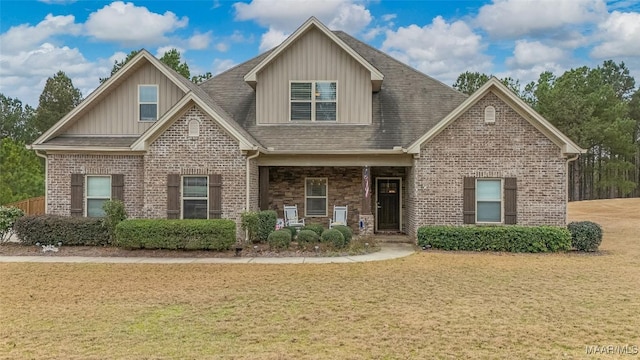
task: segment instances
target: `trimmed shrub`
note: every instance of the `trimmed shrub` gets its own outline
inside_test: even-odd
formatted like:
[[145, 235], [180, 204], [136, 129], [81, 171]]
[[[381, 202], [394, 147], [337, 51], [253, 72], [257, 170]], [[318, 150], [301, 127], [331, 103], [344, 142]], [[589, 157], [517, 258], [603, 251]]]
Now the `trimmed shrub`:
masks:
[[270, 234], [275, 231], [277, 220], [277, 214], [275, 210], [271, 210], [258, 211], [258, 223], [257, 236], [259, 241], [263, 243], [267, 241]]
[[116, 241], [115, 240], [115, 229], [118, 223], [127, 219], [127, 214], [123, 202], [119, 200], [109, 200], [104, 203], [102, 208], [105, 212], [105, 216], [103, 220], [105, 226], [109, 232], [110, 237], [112, 242]]
[[343, 235], [345, 243], [345, 246], [348, 246], [350, 244], [353, 234], [353, 232], [351, 228], [347, 226], [343, 225], [337, 225], [332, 228], [337, 230]]
[[342, 248], [346, 246], [345, 238], [339, 230], [335, 229], [328, 229], [323, 232], [321, 238], [322, 242], [331, 244], [334, 248], [338, 249]]
[[15, 207], [10, 207], [0, 206], [0, 244], [2, 244], [9, 241], [10, 238], [14, 232], [14, 225], [17, 219], [24, 216], [24, 211], [20, 209]]
[[43, 245], [57, 245], [60, 241], [63, 245], [70, 246], [86, 246], [107, 245], [111, 243], [109, 233], [103, 222], [103, 218], [70, 217], [50, 215], [30, 215], [19, 218], [15, 224], [15, 230], [23, 244], [32, 245], [39, 243]]
[[571, 234], [571, 243], [572, 247], [579, 251], [596, 251], [601, 243], [603, 234], [602, 229], [599, 224], [589, 221], [582, 221], [580, 222], [571, 222], [567, 227]]
[[309, 230], [313, 231], [320, 237], [324, 231], [325, 229], [322, 225], [318, 224], [310, 224], [302, 227], [301, 230]]
[[298, 232], [298, 228], [291, 226], [287, 226], [283, 228], [282, 229], [282, 230], [286, 230], [290, 232], [293, 240], [296, 237]]
[[268, 236], [268, 243], [271, 249], [283, 250], [287, 249], [290, 245], [291, 241], [291, 232], [285, 229], [281, 229], [273, 232]]
[[530, 253], [563, 251], [571, 249], [571, 235], [566, 228], [547, 226], [530, 227], [520, 226], [426, 226], [418, 229], [418, 245], [423, 246], [429, 245], [434, 248], [449, 250], [488, 251], [524, 252]]
[[141, 248], [150, 249], [176, 249], [199, 250], [229, 250], [236, 241], [236, 226], [234, 221], [226, 219], [211, 219], [207, 220], [201, 219], [134, 219], [120, 222], [116, 227], [116, 246], [131, 249]]
[[320, 238], [317, 233], [311, 230], [306, 229], [302, 229], [297, 235], [297, 241], [300, 247], [304, 248], [305, 247], [311, 244], [314, 244], [319, 242]]
[[259, 242], [258, 236], [259, 226], [258, 212], [252, 211], [246, 211], [241, 214], [241, 226], [242, 230], [247, 231], [247, 237], [246, 241], [252, 243]]

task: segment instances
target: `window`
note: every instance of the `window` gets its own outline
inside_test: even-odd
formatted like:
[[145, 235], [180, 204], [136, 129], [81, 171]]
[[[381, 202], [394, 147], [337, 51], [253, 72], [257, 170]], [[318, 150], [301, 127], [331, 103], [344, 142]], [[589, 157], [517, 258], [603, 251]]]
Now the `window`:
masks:
[[327, 216], [327, 178], [307, 178], [305, 182], [305, 205], [306, 216]]
[[337, 121], [337, 82], [316, 81], [314, 82], [291, 82], [290, 86], [290, 117], [291, 121]]
[[139, 101], [139, 121], [156, 121], [158, 117], [158, 85], [139, 85], [138, 89]]
[[502, 223], [502, 179], [477, 179], [476, 186], [476, 222], [497, 223]]
[[86, 216], [91, 217], [102, 217], [106, 215], [102, 207], [106, 201], [111, 199], [111, 176], [86, 176]]
[[183, 210], [182, 219], [208, 219], [208, 178], [205, 176], [184, 176], [182, 179], [182, 196]]

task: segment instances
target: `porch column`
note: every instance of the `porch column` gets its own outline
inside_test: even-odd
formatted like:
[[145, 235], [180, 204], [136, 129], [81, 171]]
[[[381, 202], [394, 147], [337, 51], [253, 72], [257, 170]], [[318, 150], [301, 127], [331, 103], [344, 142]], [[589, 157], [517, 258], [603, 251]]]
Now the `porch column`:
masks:
[[362, 169], [362, 199], [361, 208], [359, 216], [359, 231], [360, 235], [372, 235], [374, 231], [374, 217], [371, 211], [372, 185], [371, 172], [369, 166], [364, 166]]

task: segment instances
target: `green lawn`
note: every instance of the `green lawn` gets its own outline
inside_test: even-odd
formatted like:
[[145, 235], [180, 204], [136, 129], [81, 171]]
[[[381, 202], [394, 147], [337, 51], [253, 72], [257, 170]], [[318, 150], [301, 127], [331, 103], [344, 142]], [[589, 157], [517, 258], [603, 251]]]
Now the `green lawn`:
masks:
[[547, 254], [543, 255], [486, 253], [424, 252], [400, 259], [373, 263], [277, 265], [18, 264], [0, 264], [0, 359], [205, 359], [363, 359], [496, 358], [533, 359], [636, 358], [640, 355], [586, 355], [586, 345], [640, 346], [640, 199], [627, 199], [570, 203], [571, 218], [597, 221], [605, 227], [605, 237], [599, 254]]

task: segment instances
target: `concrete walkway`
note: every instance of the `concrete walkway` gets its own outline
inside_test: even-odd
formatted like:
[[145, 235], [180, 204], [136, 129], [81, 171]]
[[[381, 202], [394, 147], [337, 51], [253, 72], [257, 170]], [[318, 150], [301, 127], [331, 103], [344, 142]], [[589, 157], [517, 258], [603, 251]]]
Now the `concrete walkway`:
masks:
[[413, 245], [404, 243], [382, 243], [380, 251], [373, 253], [363, 255], [332, 257], [245, 257], [223, 258], [167, 258], [145, 257], [94, 257], [72, 256], [0, 256], [0, 262], [7, 262], [52, 263], [123, 263], [166, 264], [279, 264], [299, 264], [308, 263], [312, 264], [329, 263], [344, 263], [365, 262], [386, 260], [405, 257], [415, 252]]

